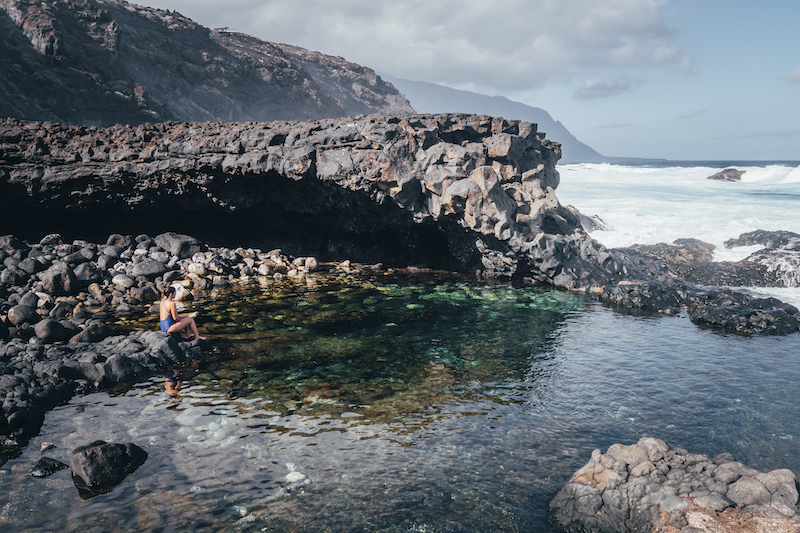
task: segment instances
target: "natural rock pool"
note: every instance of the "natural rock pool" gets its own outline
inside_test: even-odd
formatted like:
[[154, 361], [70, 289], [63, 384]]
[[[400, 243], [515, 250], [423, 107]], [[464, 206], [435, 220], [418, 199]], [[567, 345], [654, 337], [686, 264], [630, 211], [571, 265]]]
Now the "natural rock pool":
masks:
[[[101, 393], [78, 397], [48, 414], [40, 434], [17, 457], [0, 467], [0, 526], [3, 531], [416, 531], [420, 532], [547, 531], [545, 503], [595, 449], [652, 436], [703, 455], [731, 452], [738, 460], [760, 470], [787, 468], [799, 473], [800, 412], [794, 398], [800, 376], [800, 337], [741, 337], [700, 329], [683, 316], [624, 315], [573, 292], [477, 282], [447, 274], [377, 274], [360, 276], [324, 275], [305, 281], [277, 281], [220, 292], [193, 304], [203, 333], [222, 349], [220, 358], [185, 370], [179, 401], [168, 401], [161, 378], [153, 378], [117, 395]], [[43, 454], [67, 462], [71, 449], [98, 439], [139, 444], [149, 454], [146, 462], [111, 492], [82, 501], [66, 469], [42, 480], [28, 476], [44, 442], [57, 445]], [[154, 328], [152, 316], [127, 326]]]

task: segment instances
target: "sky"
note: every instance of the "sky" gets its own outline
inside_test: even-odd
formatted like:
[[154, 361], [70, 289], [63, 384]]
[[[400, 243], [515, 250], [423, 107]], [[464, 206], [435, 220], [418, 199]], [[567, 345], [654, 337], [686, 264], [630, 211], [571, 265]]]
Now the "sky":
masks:
[[546, 110], [579, 139], [604, 155], [685, 160], [800, 160], [800, 0], [473, 0], [150, 0], [133, 2], [176, 11], [208, 27], [228, 27], [268, 41], [287, 43], [337, 56], [396, 77], [431, 82], [488, 95], [498, 95]]

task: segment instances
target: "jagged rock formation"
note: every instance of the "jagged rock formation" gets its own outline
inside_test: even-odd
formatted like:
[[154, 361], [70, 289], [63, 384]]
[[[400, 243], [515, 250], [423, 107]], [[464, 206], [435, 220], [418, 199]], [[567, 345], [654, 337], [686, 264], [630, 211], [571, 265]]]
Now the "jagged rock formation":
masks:
[[726, 181], [730, 182], [741, 181], [741, 177], [747, 171], [741, 171], [734, 168], [727, 168], [706, 178], [710, 180]]
[[342, 59], [288, 45], [267, 42], [225, 29], [212, 31], [175, 12], [134, 5], [120, 0], [0, 0], [0, 91], [0, 116], [88, 125], [135, 124], [167, 120], [198, 121], [219, 120], [228, 121], [301, 120], [379, 112], [394, 113], [414, 112], [408, 103], [391, 84], [383, 81], [374, 71]]
[[22, 237], [50, 233], [55, 226], [63, 235], [79, 229], [83, 238], [92, 238], [85, 232], [101, 221], [103, 238], [111, 231], [134, 234], [179, 231], [212, 242], [283, 249], [294, 255], [310, 255], [325, 260], [380, 261], [401, 266], [417, 263], [508, 278], [525, 278], [564, 287], [579, 287], [622, 278], [624, 265], [583, 231], [576, 215], [559, 204], [554, 192], [560, 179], [555, 169], [560, 147], [544, 139], [533, 124], [483, 116], [449, 115], [366, 116], [299, 123], [196, 124], [174, 123], [97, 129], [7, 120], [0, 124], [0, 206], [6, 214], [6, 230]]
[[713, 459], [671, 446], [659, 439], [641, 438], [638, 443], [628, 446], [613, 444], [605, 454], [595, 449], [589, 462], [576, 472], [548, 504], [549, 519], [557, 531], [568, 532], [623, 533], [639, 531], [658, 531], [666, 533], [715, 531], [720, 533], [773, 531], [800, 532], [800, 516], [798, 512], [797, 478], [791, 470], [783, 469], [762, 473], [736, 461], [730, 453], [722, 453]]

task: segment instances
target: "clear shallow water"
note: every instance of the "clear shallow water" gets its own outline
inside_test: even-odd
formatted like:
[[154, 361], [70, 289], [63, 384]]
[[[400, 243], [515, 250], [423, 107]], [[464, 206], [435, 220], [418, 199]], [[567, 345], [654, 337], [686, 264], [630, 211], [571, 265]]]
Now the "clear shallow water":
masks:
[[[322, 279], [310, 285], [287, 282], [216, 295], [213, 301], [197, 302], [202, 328], [212, 334], [226, 356], [186, 371], [180, 402], [169, 402], [160, 379], [147, 380], [122, 395], [94, 394], [77, 398], [48, 414], [40, 436], [0, 470], [0, 518], [3, 531], [264, 531], [546, 531], [546, 500], [599, 448], [649, 435], [712, 457], [726, 450], [758, 469], [789, 468], [800, 474], [796, 437], [800, 436], [800, 413], [793, 400], [800, 374], [795, 361], [800, 349], [800, 335], [778, 338], [730, 336], [696, 328], [687, 318], [622, 315], [573, 293], [482, 284], [451, 277], [376, 277], [368, 280]], [[58, 445], [45, 455], [66, 461], [70, 449], [97, 439], [137, 443], [150, 454], [147, 462], [110, 493], [81, 501], [66, 470], [43, 480], [26, 476], [44, 440]]]
[[[657, 166], [626, 166], [603, 164], [583, 164], [558, 166], [561, 182], [556, 192], [562, 204], [576, 206], [583, 214], [599, 216], [606, 225], [606, 230], [591, 232], [591, 236], [608, 247], [625, 247], [637, 244], [671, 243], [678, 238], [696, 238], [716, 245], [714, 261], [738, 261], [763, 247], [759, 246], [725, 248], [723, 242], [755, 229], [800, 232], [800, 163], [756, 163], [752, 162], [680, 163], [665, 162]], [[755, 293], [773, 296], [800, 307], [800, 287], [787, 288], [750, 288]], [[746, 171], [741, 182], [724, 182], [705, 179], [729, 166]]]

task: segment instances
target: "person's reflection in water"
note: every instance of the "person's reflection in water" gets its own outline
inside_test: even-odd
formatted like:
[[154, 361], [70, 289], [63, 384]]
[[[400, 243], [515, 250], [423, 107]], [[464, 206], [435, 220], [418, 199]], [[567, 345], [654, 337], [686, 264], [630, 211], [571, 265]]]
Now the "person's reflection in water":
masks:
[[172, 402], [180, 402], [181, 398], [179, 394], [179, 390], [181, 385], [181, 376], [177, 370], [172, 370], [165, 375], [165, 391], [168, 396], [167, 401]]

